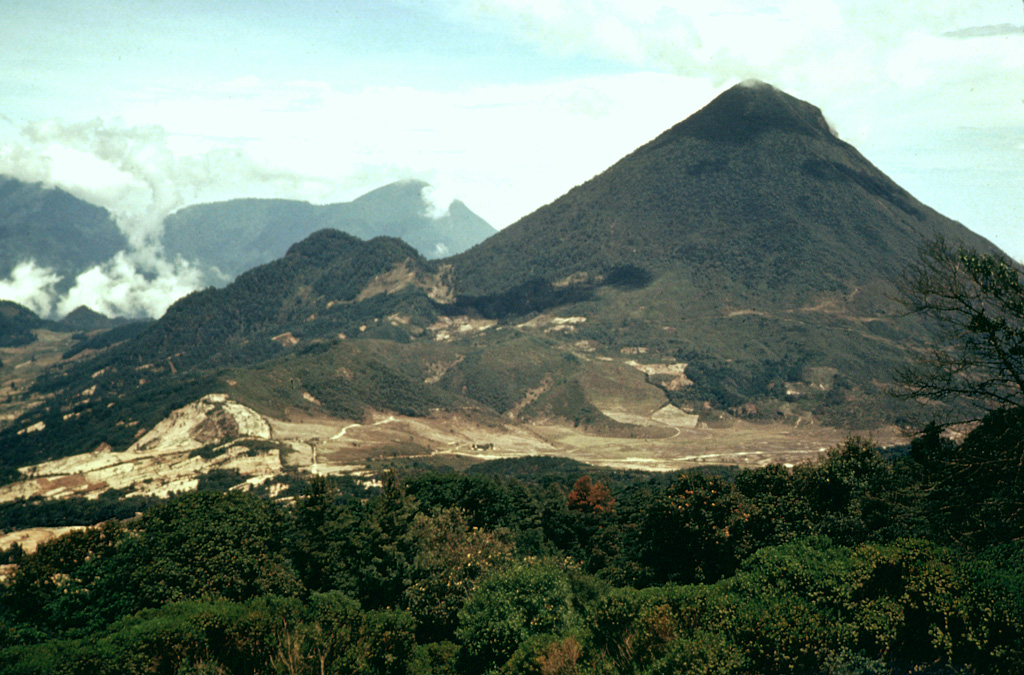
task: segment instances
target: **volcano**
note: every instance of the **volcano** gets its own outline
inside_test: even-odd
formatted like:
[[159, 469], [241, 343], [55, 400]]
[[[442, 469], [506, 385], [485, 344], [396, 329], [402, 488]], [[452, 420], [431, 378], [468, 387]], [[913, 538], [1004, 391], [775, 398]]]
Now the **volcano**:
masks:
[[[753, 306], [784, 301], [798, 306], [820, 293], [850, 292], [881, 280], [892, 282], [923, 241], [939, 236], [985, 250], [994, 250], [987, 241], [917, 201], [833, 132], [819, 108], [761, 82], [747, 82], [730, 88], [693, 115], [624, 158], [609, 169], [455, 259], [460, 291], [472, 294], [495, 293], [530, 280], [558, 281], [574, 274], [602, 276], [623, 265], [640, 267], [655, 275], [676, 269], [707, 291], [704, 302], [746, 301]], [[728, 297], [713, 291], [728, 288]]]
[[921, 203], [836, 135], [818, 108], [762, 82], [747, 82], [728, 89], [697, 112], [595, 177], [452, 260], [456, 292], [498, 318], [524, 308], [587, 318], [574, 335], [613, 350], [640, 350], [651, 359], [685, 361], [696, 386], [684, 390], [694, 400], [734, 409], [754, 399], [806, 397], [809, 392], [827, 392], [836, 410], [892, 407], [884, 393], [893, 371], [907, 360], [909, 352], [929, 340], [931, 327], [903, 314], [894, 285], [924, 242], [941, 237], [985, 252], [1000, 253], [993, 244]]

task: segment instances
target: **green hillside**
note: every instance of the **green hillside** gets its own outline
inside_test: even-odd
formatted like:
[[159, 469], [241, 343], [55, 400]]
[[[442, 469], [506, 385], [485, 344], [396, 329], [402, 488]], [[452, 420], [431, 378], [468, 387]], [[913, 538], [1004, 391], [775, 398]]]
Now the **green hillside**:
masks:
[[0, 347], [14, 347], [30, 343], [36, 339], [31, 330], [43, 327], [47, 323], [27, 308], [10, 301], [0, 300]]
[[[996, 251], [990, 243], [917, 201], [833, 133], [819, 109], [763, 83], [736, 85], [693, 115], [586, 183], [452, 260], [456, 286], [464, 305], [493, 316], [514, 315], [530, 309], [587, 317], [574, 336], [593, 340], [612, 350], [644, 347], [650, 357], [689, 362], [698, 384], [683, 395], [728, 409], [747, 401], [785, 398], [786, 382], [795, 383], [806, 404], [834, 422], [854, 422], [837, 408], [841, 403], [871, 400], [879, 421], [900, 416], [883, 394], [891, 374], [930, 333], [917, 318], [902, 316], [894, 284], [924, 242], [940, 237], [984, 251]], [[815, 393], [812, 372], [825, 368], [839, 373], [839, 386]]]
[[991, 244], [915, 200], [831, 131], [819, 109], [765, 84], [737, 86], [591, 180], [454, 259], [460, 292], [473, 295], [492, 294], [536, 278], [553, 281], [575, 274], [604, 275], [619, 266], [634, 265], [656, 274], [669, 270], [685, 270], [702, 291], [705, 305], [747, 301], [796, 303], [813, 299], [820, 293], [848, 292], [879, 279], [893, 280], [922, 242], [938, 235], [989, 251]]

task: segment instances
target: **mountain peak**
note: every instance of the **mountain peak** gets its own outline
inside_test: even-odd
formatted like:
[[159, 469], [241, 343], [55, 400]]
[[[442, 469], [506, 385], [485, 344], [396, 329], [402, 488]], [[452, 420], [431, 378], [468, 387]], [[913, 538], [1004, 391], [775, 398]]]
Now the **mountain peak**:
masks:
[[818, 107], [791, 96], [769, 84], [758, 80], [747, 80], [728, 89], [695, 114], [675, 127], [670, 133], [713, 142], [745, 143], [768, 131], [779, 131], [826, 139], [836, 138], [834, 133]]

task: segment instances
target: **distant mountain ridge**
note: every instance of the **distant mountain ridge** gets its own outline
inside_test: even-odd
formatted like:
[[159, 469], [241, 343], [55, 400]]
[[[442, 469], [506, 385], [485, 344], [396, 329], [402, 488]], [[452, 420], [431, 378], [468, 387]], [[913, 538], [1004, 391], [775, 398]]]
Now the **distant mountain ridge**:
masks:
[[168, 256], [177, 256], [219, 269], [226, 281], [255, 266], [281, 258], [291, 245], [322, 229], [336, 229], [366, 240], [379, 236], [399, 237], [427, 258], [440, 258], [463, 251], [494, 234], [495, 230], [460, 201], [454, 199], [443, 214], [431, 213], [434, 206], [423, 194], [432, 188], [423, 181], [402, 181], [378, 188], [350, 202], [325, 205], [283, 199], [242, 199], [186, 207], [166, 218], [163, 242]]
[[[350, 202], [321, 206], [299, 201], [272, 199], [243, 199], [186, 207], [166, 218], [162, 254], [169, 262], [180, 256], [201, 273], [201, 283], [223, 286], [242, 272], [284, 256], [289, 247], [321, 229], [336, 229], [367, 240], [380, 236], [400, 237], [429, 259], [460, 252], [493, 234], [495, 230], [457, 199], [446, 205], [433, 204], [430, 185], [421, 181], [404, 181], [385, 185]], [[109, 212], [57, 188], [0, 176], [0, 281], [9, 278], [17, 265], [31, 261], [37, 267], [19, 284], [20, 296], [8, 298], [26, 303], [28, 282], [44, 286], [34, 289], [36, 296], [48, 298], [48, 305], [65, 295], [83, 272], [109, 262], [130, 246]], [[61, 278], [52, 284], [46, 284], [54, 275]], [[41, 312], [42, 303], [33, 306]]]

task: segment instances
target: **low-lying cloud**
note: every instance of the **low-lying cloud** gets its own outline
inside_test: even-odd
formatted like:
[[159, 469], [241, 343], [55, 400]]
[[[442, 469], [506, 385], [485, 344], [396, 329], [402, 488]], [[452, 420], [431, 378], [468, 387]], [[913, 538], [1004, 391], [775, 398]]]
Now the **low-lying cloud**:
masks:
[[208, 285], [207, 273], [181, 259], [172, 262], [122, 251], [103, 264], [94, 266], [78, 275], [66, 293], [59, 293], [56, 287], [63, 279], [55, 270], [37, 265], [33, 259], [19, 263], [8, 278], [0, 281], [0, 298], [15, 302], [46, 318], [60, 318], [83, 305], [106, 315], [139, 318], [161, 316], [175, 300]]
[[7, 279], [0, 280], [0, 299], [10, 300], [23, 306], [42, 316], [49, 316], [54, 306], [55, 295], [54, 286], [62, 279], [53, 270], [37, 265], [34, 260], [27, 260], [18, 264]]
[[104, 264], [91, 268], [77, 277], [74, 286], [56, 304], [56, 315], [63, 316], [83, 305], [109, 316], [160, 317], [176, 299], [205, 286], [205, 277], [202, 271], [184, 261], [179, 260], [172, 263], [162, 259], [145, 261], [122, 252]]
[[455, 195], [451, 192], [434, 185], [425, 185], [419, 194], [425, 205], [425, 210], [424, 215], [435, 220], [449, 215], [451, 206], [455, 199]]

